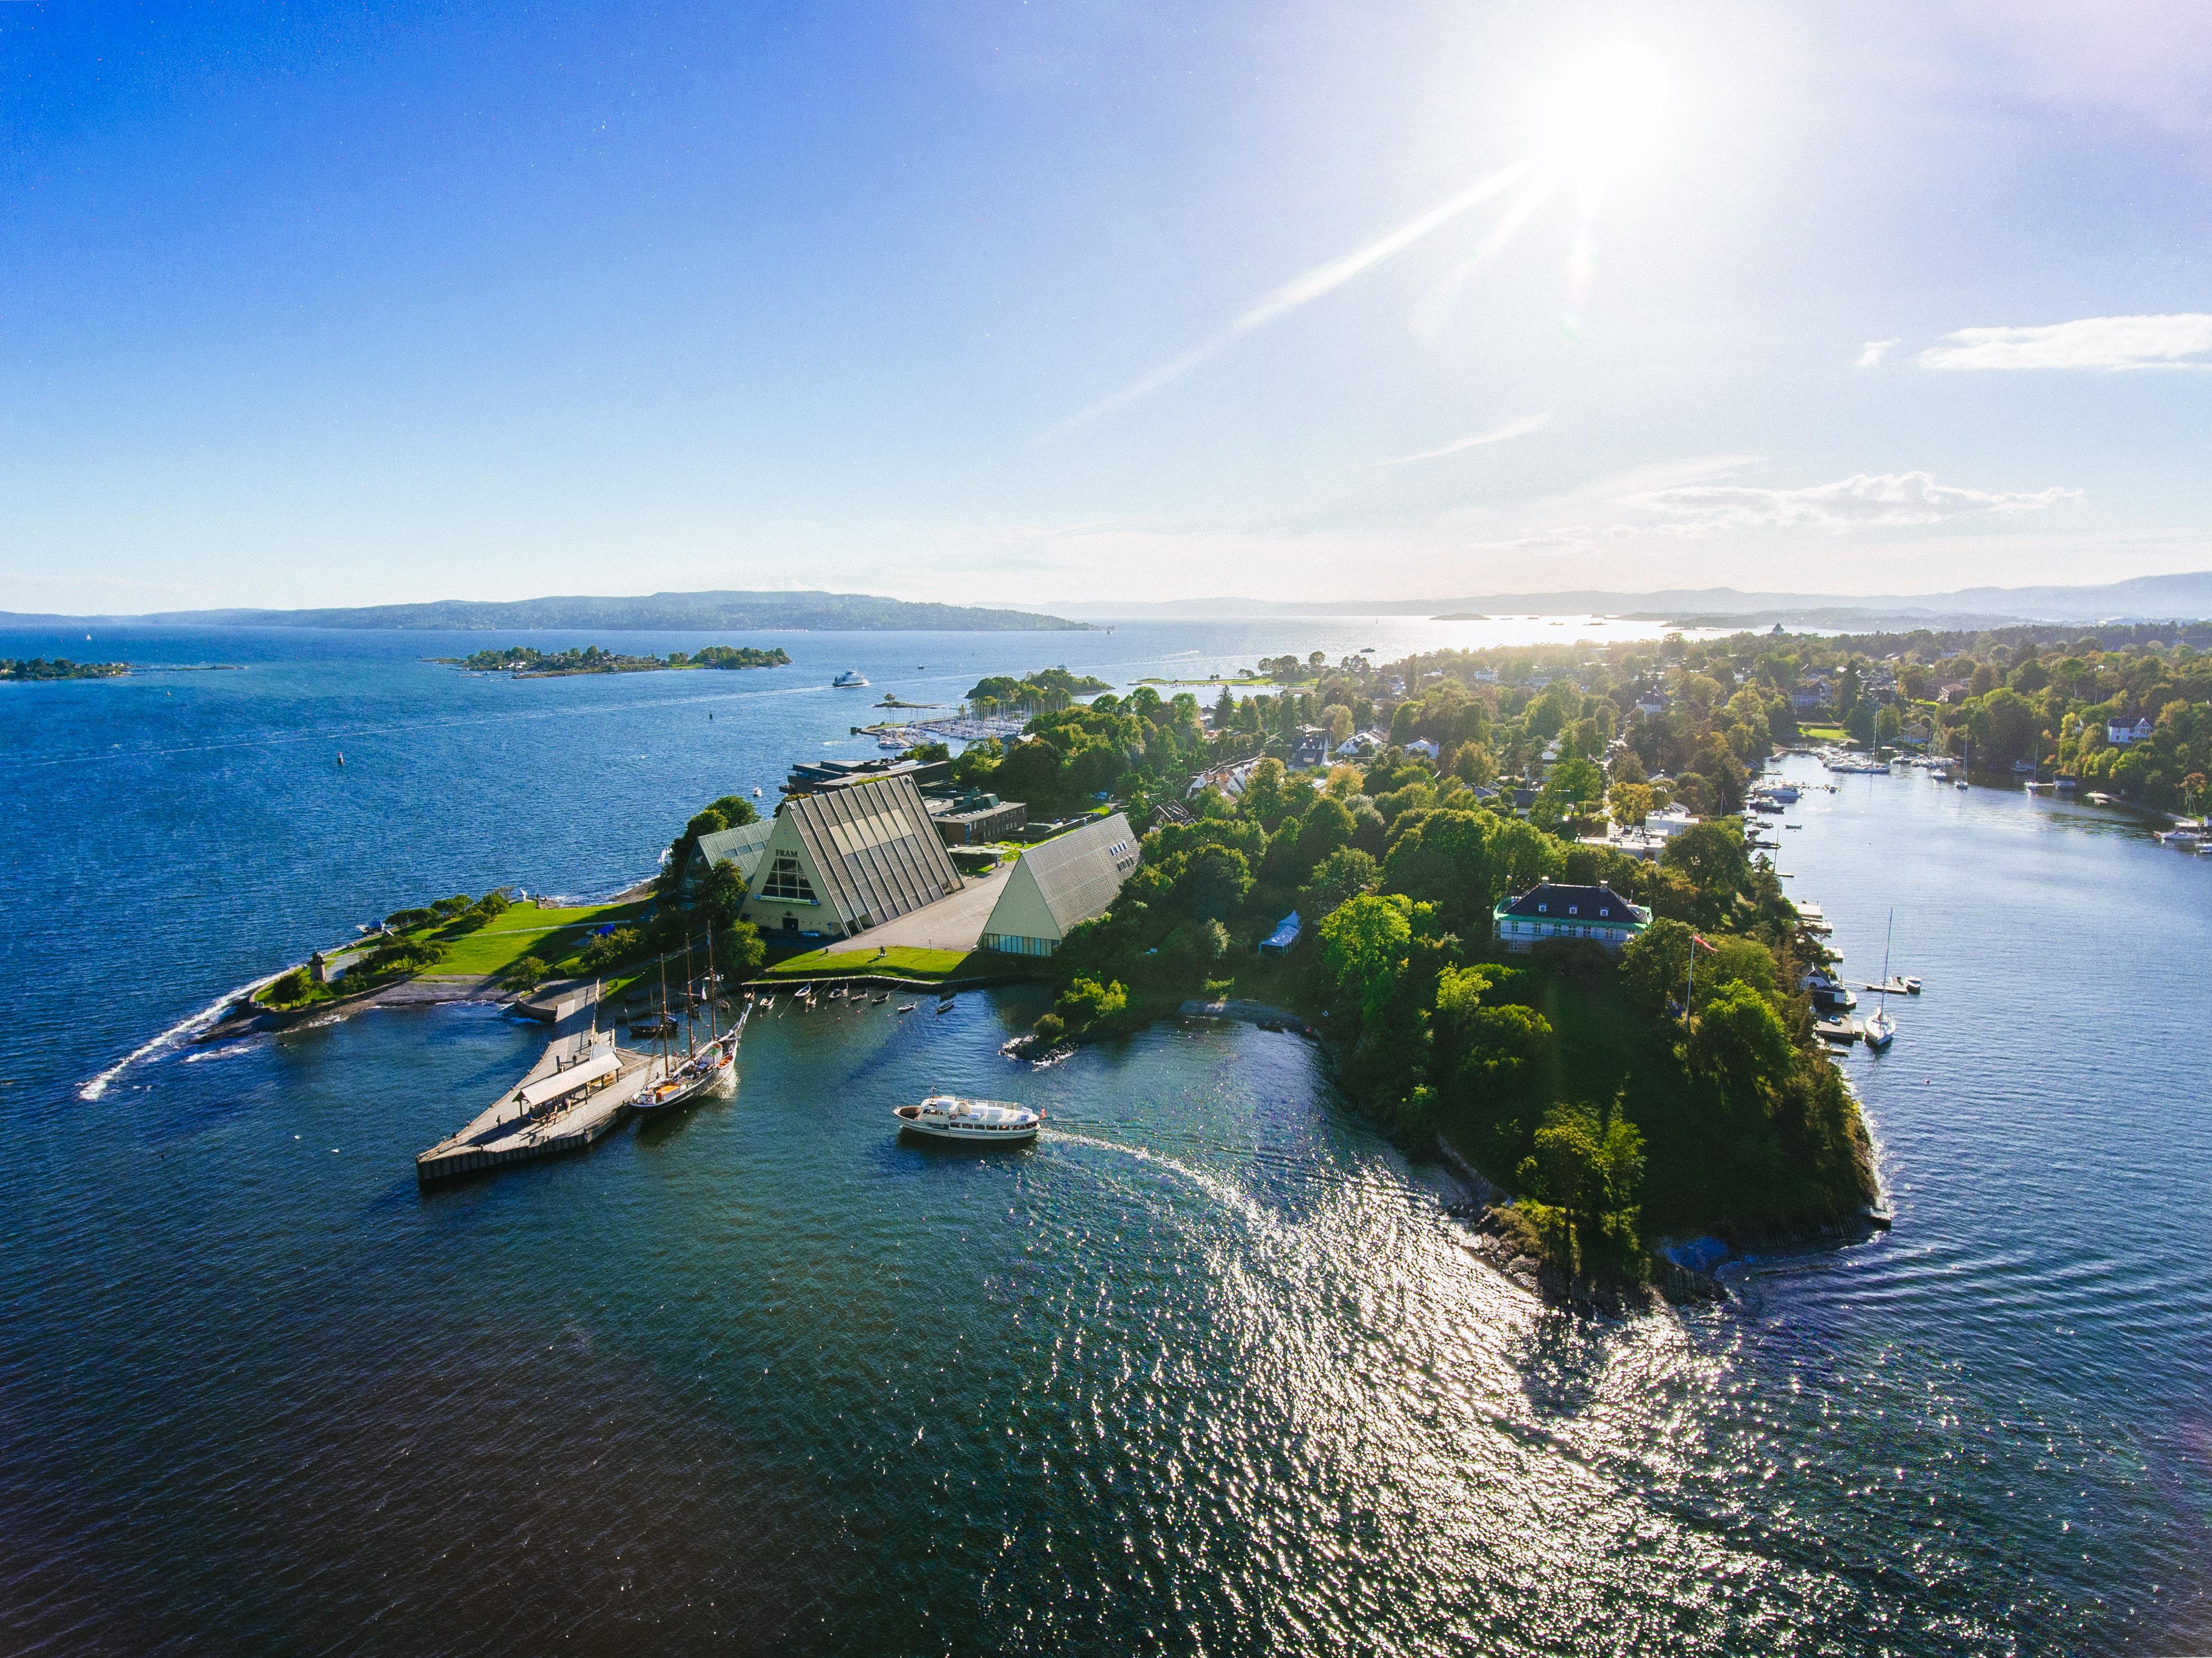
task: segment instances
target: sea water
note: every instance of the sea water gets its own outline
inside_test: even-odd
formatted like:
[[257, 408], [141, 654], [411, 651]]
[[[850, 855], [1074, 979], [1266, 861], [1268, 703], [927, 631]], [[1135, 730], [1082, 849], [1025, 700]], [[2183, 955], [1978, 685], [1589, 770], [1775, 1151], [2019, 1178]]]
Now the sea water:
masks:
[[[952, 701], [982, 672], [1061, 664], [1125, 683], [1290, 651], [1425, 648], [1492, 626], [1354, 620], [1043, 635], [783, 635], [793, 669], [507, 682], [422, 663], [488, 638], [248, 631], [5, 637], [0, 653], [241, 666], [0, 690], [0, 941], [13, 1014], [0, 1038], [9, 1221], [0, 1281], [0, 1621], [9, 1649], [933, 1650], [2184, 1650], [2212, 1635], [2212, 1293], [2200, 1268], [2212, 1127], [2194, 984], [2212, 941], [2212, 863], [2160, 847], [2128, 816], [1910, 776], [1843, 778], [1792, 807], [1777, 857], [1834, 923], [1850, 978], [1875, 979], [1893, 910], [1895, 969], [1925, 980], [1888, 1054], [1843, 1056], [1877, 1134], [1896, 1230], [1870, 1243], [1736, 1263], [1734, 1303], [1616, 1322], [1546, 1310], [1471, 1254], [1449, 1178], [1380, 1139], [1335, 1093], [1325, 1053], [1295, 1034], [1171, 1021], [1038, 1070], [1000, 1052], [1043, 1005], [1036, 992], [767, 1014], [748, 1029], [737, 1094], [563, 1161], [422, 1194], [410, 1160], [523, 1070], [544, 1034], [488, 1006], [386, 1012], [212, 1048], [188, 1041], [195, 1011], [397, 905], [503, 882], [585, 896], [635, 878], [704, 799], [775, 784], [793, 756], [873, 753], [848, 734], [878, 693]], [[1024, 1101], [1049, 1114], [1035, 1149], [989, 1154], [901, 1142], [890, 1108], [933, 1086]], [[877, 689], [831, 692], [847, 666]]]

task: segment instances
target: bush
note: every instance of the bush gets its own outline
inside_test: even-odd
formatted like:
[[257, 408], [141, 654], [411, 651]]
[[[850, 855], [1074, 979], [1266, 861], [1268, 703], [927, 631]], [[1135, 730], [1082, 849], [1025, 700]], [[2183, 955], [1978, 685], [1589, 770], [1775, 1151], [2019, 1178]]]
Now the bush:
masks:
[[526, 956], [510, 966], [502, 976], [502, 981], [509, 988], [526, 991], [544, 982], [550, 969], [543, 960], [533, 956]]
[[1124, 1011], [1128, 1003], [1126, 989], [1118, 981], [1103, 984], [1097, 979], [1079, 976], [1060, 995], [1057, 1010], [1067, 1027], [1079, 1029]]
[[270, 1005], [281, 1007], [307, 1000], [314, 987], [311, 977], [305, 968], [295, 968], [276, 980], [264, 992], [264, 999]]
[[1032, 1026], [1033, 1033], [1039, 1041], [1048, 1045], [1058, 1042], [1065, 1035], [1066, 1023], [1058, 1014], [1048, 1011], [1038, 1017]]

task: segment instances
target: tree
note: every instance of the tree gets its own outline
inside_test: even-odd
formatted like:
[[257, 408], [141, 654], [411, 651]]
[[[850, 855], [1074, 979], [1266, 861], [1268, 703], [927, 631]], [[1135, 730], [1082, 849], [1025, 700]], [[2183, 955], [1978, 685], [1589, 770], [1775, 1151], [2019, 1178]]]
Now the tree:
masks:
[[1709, 915], [1722, 914], [1750, 878], [1749, 858], [1741, 835], [1733, 823], [1702, 823], [1671, 838], [1662, 853], [1662, 864], [1686, 876], [1707, 902]]
[[1341, 703], [1322, 709], [1322, 722], [1327, 726], [1331, 749], [1350, 738], [1354, 727], [1351, 710]]
[[1979, 699], [1967, 712], [1966, 727], [1974, 742], [1978, 762], [1985, 766], [1995, 766], [2036, 757], [2041, 735], [2041, 720], [2033, 704], [2012, 689], [1996, 689]]
[[1732, 1098], [1756, 1096], [1778, 1086], [1790, 1073], [1796, 1055], [1785, 1026], [1770, 1001], [1750, 985], [1737, 983], [1724, 987], [1709, 999], [1695, 1023], [1691, 1048], [1693, 1063], [1701, 1070], [1718, 1078]]
[[1632, 996], [1647, 1009], [1657, 1010], [1684, 993], [1692, 944], [1692, 929], [1679, 920], [1657, 919], [1628, 942], [1620, 956], [1620, 970]]
[[1098, 979], [1085, 976], [1076, 978], [1059, 996], [1056, 1009], [1067, 1028], [1079, 1029], [1125, 1011], [1128, 999], [1124, 987], [1117, 981], [1102, 984]]
[[1378, 1014], [1404, 966], [1412, 936], [1412, 900], [1402, 895], [1364, 894], [1346, 901], [1322, 920], [1319, 928], [1322, 964], [1335, 984], [1358, 1005], [1364, 1017]]
[[1383, 868], [1383, 879], [1390, 890], [1435, 905], [1450, 927], [1470, 937], [1488, 917], [1497, 898], [1492, 889], [1488, 845], [1497, 818], [1488, 812], [1433, 810], [1408, 813], [1401, 817]]
[[1641, 827], [1654, 809], [1654, 791], [1646, 782], [1615, 782], [1608, 792], [1607, 799], [1610, 814], [1614, 823], [1623, 827]]
[[1299, 899], [1304, 919], [1310, 925], [1316, 925], [1339, 906], [1362, 893], [1370, 891], [1380, 883], [1381, 867], [1371, 855], [1355, 847], [1343, 847], [1332, 853], [1316, 867]]
[[1224, 847], [1207, 846], [1192, 853], [1177, 884], [1177, 894], [1188, 912], [1199, 920], [1224, 920], [1235, 914], [1255, 884], [1249, 863], [1243, 853]]

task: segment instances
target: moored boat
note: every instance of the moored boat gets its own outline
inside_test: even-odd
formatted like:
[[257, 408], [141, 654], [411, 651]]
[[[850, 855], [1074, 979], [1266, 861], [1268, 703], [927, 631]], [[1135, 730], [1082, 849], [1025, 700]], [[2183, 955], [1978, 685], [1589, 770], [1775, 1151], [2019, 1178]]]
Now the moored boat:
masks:
[[903, 1132], [926, 1138], [994, 1144], [1017, 1144], [1035, 1140], [1042, 1121], [1041, 1113], [1008, 1102], [970, 1099], [942, 1093], [933, 1094], [917, 1103], [895, 1107], [894, 1114]]
[[1863, 1039], [1868, 1047], [1877, 1051], [1886, 1049], [1894, 1039], [1896, 1028], [1894, 1022], [1884, 1011], [1877, 1011], [1863, 1026]]

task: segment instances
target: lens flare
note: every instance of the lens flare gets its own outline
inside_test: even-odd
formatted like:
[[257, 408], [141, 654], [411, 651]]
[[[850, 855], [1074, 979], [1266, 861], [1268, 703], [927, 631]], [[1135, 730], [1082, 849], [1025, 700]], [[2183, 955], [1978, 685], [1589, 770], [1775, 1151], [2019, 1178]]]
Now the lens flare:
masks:
[[1663, 62], [1646, 47], [1620, 42], [1604, 49], [1571, 73], [1556, 87], [1546, 110], [1543, 149], [1553, 168], [1589, 188], [1635, 167], [1647, 155], [1663, 126], [1670, 99], [1670, 80]]

